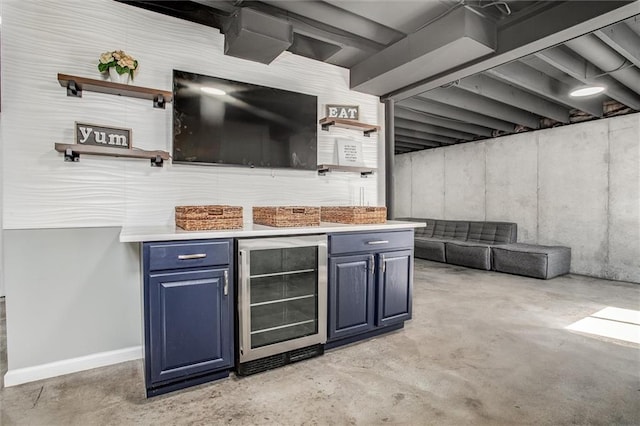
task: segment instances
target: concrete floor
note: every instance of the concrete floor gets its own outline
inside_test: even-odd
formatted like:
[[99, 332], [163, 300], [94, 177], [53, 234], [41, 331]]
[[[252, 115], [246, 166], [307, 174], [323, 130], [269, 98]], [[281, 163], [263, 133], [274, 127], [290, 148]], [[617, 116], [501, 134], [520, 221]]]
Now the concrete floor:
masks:
[[[402, 331], [328, 352], [323, 356], [249, 377], [228, 379], [145, 400], [141, 361], [131, 362], [0, 390], [1, 425], [38, 425], [219, 424], [435, 424], [439, 425], [640, 424], [640, 347], [566, 331], [564, 327], [607, 306], [634, 309], [640, 308], [640, 285], [571, 275], [545, 281], [416, 260], [413, 318]], [[2, 344], [6, 341], [3, 327]]]

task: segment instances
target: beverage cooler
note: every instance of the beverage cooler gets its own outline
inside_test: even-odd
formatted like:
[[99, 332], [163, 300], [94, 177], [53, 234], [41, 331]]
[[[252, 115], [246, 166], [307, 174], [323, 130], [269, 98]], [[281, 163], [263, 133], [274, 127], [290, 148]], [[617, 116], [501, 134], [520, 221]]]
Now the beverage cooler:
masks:
[[327, 291], [327, 235], [311, 235], [270, 238], [238, 239], [238, 333], [238, 347], [239, 361], [237, 371], [239, 375], [248, 375], [319, 355], [323, 353], [326, 339]]

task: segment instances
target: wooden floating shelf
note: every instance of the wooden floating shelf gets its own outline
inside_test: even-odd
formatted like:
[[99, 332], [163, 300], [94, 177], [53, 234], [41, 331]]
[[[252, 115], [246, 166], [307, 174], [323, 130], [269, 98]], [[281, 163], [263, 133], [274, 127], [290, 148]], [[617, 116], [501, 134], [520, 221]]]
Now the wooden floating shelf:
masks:
[[55, 150], [64, 154], [64, 161], [78, 162], [80, 154], [85, 154], [118, 157], [145, 159], [151, 160], [151, 166], [162, 167], [163, 161], [171, 159], [168, 152], [159, 150], [153, 151], [142, 150], [135, 148], [129, 149], [97, 146], [93, 145], [71, 144], [55, 143]]
[[322, 130], [329, 130], [330, 126], [334, 126], [343, 128], [359, 130], [363, 131], [364, 136], [369, 137], [371, 133], [376, 132], [380, 130], [380, 126], [363, 123], [358, 121], [343, 119], [325, 117], [320, 120], [319, 123], [322, 127]]
[[374, 168], [361, 167], [349, 166], [344, 166], [328, 164], [317, 165], [317, 170], [319, 175], [324, 175], [328, 172], [336, 171], [353, 172], [360, 173], [361, 177], [366, 177], [372, 174], [377, 170]]
[[63, 74], [58, 73], [58, 80], [61, 86], [66, 88], [68, 96], [82, 97], [82, 91], [84, 90], [101, 93], [144, 99], [152, 100], [155, 108], [165, 108], [165, 104], [172, 101], [172, 92], [168, 91], [107, 81]]

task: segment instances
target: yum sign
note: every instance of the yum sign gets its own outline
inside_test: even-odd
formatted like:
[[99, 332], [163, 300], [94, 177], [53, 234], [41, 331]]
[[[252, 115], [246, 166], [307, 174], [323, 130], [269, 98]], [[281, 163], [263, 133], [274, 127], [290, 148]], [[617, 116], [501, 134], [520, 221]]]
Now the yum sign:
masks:
[[131, 129], [108, 127], [96, 125], [86, 124], [76, 122], [75, 126], [76, 128], [76, 144], [87, 145], [104, 146], [118, 148], [131, 149]]

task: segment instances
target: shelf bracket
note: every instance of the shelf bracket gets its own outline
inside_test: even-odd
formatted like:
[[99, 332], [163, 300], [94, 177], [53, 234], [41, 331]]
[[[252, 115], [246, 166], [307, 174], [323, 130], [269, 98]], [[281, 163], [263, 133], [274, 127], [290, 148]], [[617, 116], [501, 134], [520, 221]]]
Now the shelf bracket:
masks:
[[370, 130], [365, 130], [363, 131], [364, 137], [370, 137], [371, 133], [373, 133], [377, 131], [377, 129], [372, 129]]
[[373, 171], [364, 171], [360, 173], [361, 178], [367, 178], [368, 176], [373, 174]]
[[153, 167], [163, 167], [163, 160], [158, 154], [155, 158], [151, 158], [150, 160], [152, 168]]
[[329, 131], [331, 125], [333, 125], [333, 122], [329, 123], [323, 124], [322, 123], [321, 128], [324, 132], [325, 131]]
[[64, 161], [67, 162], [78, 162], [79, 160], [79, 153], [76, 152], [69, 148], [65, 150], [64, 155]]
[[159, 95], [154, 95], [153, 102], [153, 106], [154, 108], [158, 108], [165, 109], [166, 101], [163, 95], [161, 94], [157, 94]]
[[78, 86], [74, 80], [68, 80], [66, 88], [67, 90], [67, 96], [80, 97], [82, 97], [82, 89]]
[[321, 168], [317, 170], [319, 176], [324, 176], [331, 170], [328, 168]]

